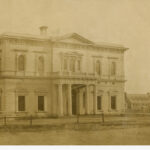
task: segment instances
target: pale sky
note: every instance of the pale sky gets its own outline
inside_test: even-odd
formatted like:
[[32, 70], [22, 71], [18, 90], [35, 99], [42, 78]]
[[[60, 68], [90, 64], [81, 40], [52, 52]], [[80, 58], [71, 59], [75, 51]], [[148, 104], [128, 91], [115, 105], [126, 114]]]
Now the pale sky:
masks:
[[7, 32], [27, 33], [32, 34], [39, 34], [39, 26], [44, 25], [48, 26], [48, 30], [49, 34], [62, 34], [66, 33], [75, 32], [87, 38], [96, 42], [106, 42], [122, 44], [130, 49], [125, 54], [125, 74], [127, 82], [126, 83], [126, 91], [130, 93], [143, 93], [150, 92], [150, 0], [0, 0], [0, 33]]

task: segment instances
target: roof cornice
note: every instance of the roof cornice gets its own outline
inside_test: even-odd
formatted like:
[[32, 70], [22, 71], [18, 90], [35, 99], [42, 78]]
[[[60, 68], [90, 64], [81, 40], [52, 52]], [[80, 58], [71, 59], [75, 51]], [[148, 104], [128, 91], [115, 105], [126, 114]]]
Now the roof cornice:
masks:
[[30, 40], [45, 41], [51, 41], [51, 38], [49, 37], [37, 36], [33, 35], [29, 35], [25, 34], [27, 35], [23, 34], [15, 34], [9, 33], [5, 33], [0, 35], [0, 39], [6, 39], [13, 38], [23, 40]]
[[[45, 36], [45, 37], [38, 35], [23, 34], [13, 33], [4, 33], [0, 35], [0, 39], [6, 39], [13, 38], [23, 40], [27, 40], [42, 41], [40, 42], [45, 41], [47, 41], [55, 43], [67, 44], [74, 45], [87, 46], [95, 48], [113, 49], [118, 50], [125, 51], [129, 49], [130, 48], [123, 47], [125, 46], [115, 44], [107, 43], [98, 43], [98, 44], [88, 40], [88, 39], [85, 38], [75, 33], [66, 35], [62, 37], [58, 38], [59, 40], [54, 40], [54, 38], [53, 37]], [[88, 41], [85, 43], [70, 43], [64, 42], [59, 39], [63, 38], [62, 39], [68, 38], [66, 37], [70, 38], [68, 37], [73, 36], [83, 39], [82, 40]]]

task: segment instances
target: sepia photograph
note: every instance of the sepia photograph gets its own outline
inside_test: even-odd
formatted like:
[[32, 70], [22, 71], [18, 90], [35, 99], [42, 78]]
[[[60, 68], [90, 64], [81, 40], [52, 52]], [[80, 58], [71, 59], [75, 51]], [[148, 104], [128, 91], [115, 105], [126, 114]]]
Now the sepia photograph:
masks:
[[29, 145], [46, 145], [50, 146], [55, 145], [75, 145], [95, 145], [99, 146], [120, 145], [150, 145], [150, 42], [150, 0], [45, 0], [0, 0], [0, 146]]

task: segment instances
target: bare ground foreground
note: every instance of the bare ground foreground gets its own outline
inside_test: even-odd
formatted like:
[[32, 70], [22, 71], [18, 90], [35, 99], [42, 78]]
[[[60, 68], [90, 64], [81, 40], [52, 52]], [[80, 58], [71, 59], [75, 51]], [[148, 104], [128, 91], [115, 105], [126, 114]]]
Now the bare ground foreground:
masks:
[[[1, 126], [0, 129], [0, 145], [150, 145], [150, 116], [141, 116], [139, 117], [136, 116], [132, 117], [110, 117], [106, 118], [104, 123], [100, 122], [94, 123], [87, 123], [82, 122], [77, 124], [73, 118], [72, 120], [72, 124], [70, 121], [70, 124], [66, 123], [65, 119], [57, 119], [53, 121], [57, 121], [57, 125], [51, 124], [53, 125], [31, 125], [33, 126], [25, 125], [26, 126], [20, 125], [13, 125]], [[63, 124], [59, 124], [59, 122], [63, 122]]]
[[93, 131], [83, 130], [56, 130], [54, 131], [52, 130], [36, 132], [0, 132], [0, 144], [3, 145], [136, 145], [146, 145], [150, 144], [150, 127], [134, 127], [136, 128], [130, 127], [132, 128], [119, 129], [91, 130]]

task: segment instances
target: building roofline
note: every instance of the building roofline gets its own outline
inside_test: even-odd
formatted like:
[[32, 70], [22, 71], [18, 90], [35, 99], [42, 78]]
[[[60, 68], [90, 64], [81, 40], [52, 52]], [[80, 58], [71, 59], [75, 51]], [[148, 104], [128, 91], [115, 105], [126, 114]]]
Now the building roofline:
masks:
[[[70, 37], [71, 36], [75, 36], [85, 41], [85, 43], [78, 43], [81, 45], [87, 46], [91, 46], [101, 48], [107, 48], [121, 50], [125, 51], [129, 49], [129, 48], [123, 46], [123, 45], [108, 43], [96, 43], [89, 40], [83, 37], [76, 33], [67, 34], [63, 36], [54, 37], [50, 36], [44, 36], [38, 35], [26, 34], [16, 33], [6, 32], [0, 35], [0, 39], [5, 38], [10, 38], [25, 39], [34, 40], [43, 41], [47, 41], [64, 43], [66, 42], [61, 42], [61, 39], [65, 39]], [[76, 43], [69, 43], [72, 44], [78, 44]]]
[[47, 36], [44, 37], [40, 35], [25, 34], [15, 33], [7, 32], [0, 35], [1, 40], [3, 38], [14, 38], [23, 39], [38, 40], [44, 41], [47, 40], [51, 40], [51, 38]]

